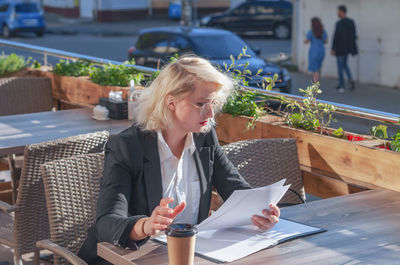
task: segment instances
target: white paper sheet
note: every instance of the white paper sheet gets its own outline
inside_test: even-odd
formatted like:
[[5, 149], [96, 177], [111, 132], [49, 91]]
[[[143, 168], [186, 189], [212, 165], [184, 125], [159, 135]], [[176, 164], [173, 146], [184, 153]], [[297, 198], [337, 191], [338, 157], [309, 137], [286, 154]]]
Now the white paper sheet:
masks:
[[270, 203], [277, 204], [287, 191], [290, 185], [282, 186], [286, 179], [283, 180], [268, 186], [246, 190], [235, 190], [225, 203], [214, 213], [197, 226], [198, 230], [200, 231], [216, 229], [224, 229], [226, 228], [252, 224], [251, 219], [252, 215], [262, 215], [261, 210], [269, 208]]
[[[325, 230], [318, 228], [309, 226], [287, 220], [281, 218], [279, 222], [271, 229], [267, 231], [262, 231], [253, 225], [250, 218], [253, 214], [261, 215], [261, 211], [267, 208], [272, 203], [277, 204], [287, 191], [290, 185], [283, 186], [285, 179], [268, 186], [246, 190], [236, 190], [221, 207], [212, 215], [197, 226], [198, 230], [195, 249], [196, 253], [218, 262], [230, 262], [244, 257], [265, 248], [273, 246], [279, 243], [279, 242], [304, 235], [320, 232]], [[155, 240], [166, 243], [166, 235], [161, 235], [153, 239]]]
[[[203, 256], [218, 262], [230, 262], [239, 259], [266, 248], [271, 247], [281, 242], [292, 238], [323, 231], [323, 229], [305, 225], [287, 220], [281, 218], [279, 222], [271, 229], [265, 232], [259, 230], [254, 226], [252, 225], [223, 229], [200, 231], [196, 237], [195, 253]], [[166, 236], [163, 235], [156, 238], [156, 240], [166, 243]]]

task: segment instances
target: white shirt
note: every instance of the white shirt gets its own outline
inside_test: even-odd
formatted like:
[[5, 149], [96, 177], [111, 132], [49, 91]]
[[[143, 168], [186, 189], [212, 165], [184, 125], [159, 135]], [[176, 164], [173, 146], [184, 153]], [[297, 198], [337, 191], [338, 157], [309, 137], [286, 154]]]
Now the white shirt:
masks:
[[185, 142], [183, 151], [181, 156], [179, 159], [174, 155], [164, 139], [161, 132], [158, 132], [158, 148], [160, 159], [163, 193], [163, 198], [170, 197], [174, 198], [174, 202], [170, 203], [168, 207], [173, 208], [183, 201], [187, 202], [184, 210], [175, 218], [174, 223], [184, 223], [197, 224], [200, 196], [200, 184], [197, 170], [193, 155], [196, 147], [195, 146], [192, 133], [188, 133]]

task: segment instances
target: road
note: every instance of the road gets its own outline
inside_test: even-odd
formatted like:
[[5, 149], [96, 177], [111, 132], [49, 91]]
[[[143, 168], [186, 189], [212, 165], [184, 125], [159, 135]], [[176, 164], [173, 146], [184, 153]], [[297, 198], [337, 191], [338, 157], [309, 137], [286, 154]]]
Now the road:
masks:
[[[137, 36], [102, 36], [78, 34], [76, 35], [56, 35], [48, 34], [41, 38], [37, 38], [29, 34], [25, 34], [10, 39], [10, 40], [19, 42], [56, 49], [87, 55], [124, 62], [127, 58], [127, 54], [128, 48], [136, 42]], [[254, 38], [246, 40], [250, 46], [260, 48], [262, 58], [268, 58], [275, 57], [281, 53], [281, 52], [290, 54], [291, 48], [291, 40], [260, 39]], [[4, 51], [8, 51], [5, 48]]]

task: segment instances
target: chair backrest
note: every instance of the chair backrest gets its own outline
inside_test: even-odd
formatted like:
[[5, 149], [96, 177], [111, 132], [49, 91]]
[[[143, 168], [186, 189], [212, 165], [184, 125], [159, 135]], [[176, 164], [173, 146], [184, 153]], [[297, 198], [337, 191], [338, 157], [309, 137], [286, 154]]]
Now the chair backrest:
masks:
[[50, 111], [53, 107], [53, 102], [51, 86], [51, 82], [49, 78], [45, 77], [13, 77], [9, 78], [0, 78], [0, 116], [7, 115]]
[[75, 136], [27, 146], [24, 152], [24, 162], [21, 174], [16, 204], [17, 209], [15, 213], [14, 226], [15, 252], [19, 255], [34, 251], [36, 241], [50, 238], [49, 229], [49, 225], [43, 184], [40, 166], [44, 163], [76, 155], [100, 152], [104, 150], [104, 146], [110, 134], [106, 131]]
[[[258, 187], [271, 184], [280, 180], [286, 177], [286, 184], [291, 184], [291, 189], [295, 190], [305, 201], [305, 195], [301, 172], [299, 164], [296, 143], [296, 139], [282, 138], [270, 138], [266, 139], [247, 140], [232, 143], [222, 146], [223, 149], [230, 160], [238, 170], [241, 175], [254, 187]], [[284, 204], [293, 204], [302, 202], [295, 193], [288, 191], [279, 203]]]
[[[53, 242], [77, 254], [87, 235], [87, 231], [95, 221], [96, 215], [96, 205], [100, 188], [100, 181], [103, 171], [104, 157], [103, 153], [81, 155], [46, 163], [41, 166], [50, 226], [50, 237]], [[65, 264], [65, 260], [56, 256], [54, 258], [54, 264]]]

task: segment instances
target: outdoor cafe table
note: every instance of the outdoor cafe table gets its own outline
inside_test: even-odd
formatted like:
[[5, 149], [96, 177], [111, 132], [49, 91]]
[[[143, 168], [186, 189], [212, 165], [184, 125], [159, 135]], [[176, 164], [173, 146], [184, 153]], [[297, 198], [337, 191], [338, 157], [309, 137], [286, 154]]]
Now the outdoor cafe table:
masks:
[[0, 116], [0, 157], [8, 155], [11, 172], [12, 188], [12, 202], [16, 202], [16, 182], [18, 175], [15, 170], [15, 164], [14, 162], [15, 154], [22, 154], [24, 150], [25, 146], [76, 135], [106, 130], [113, 136], [131, 125], [131, 122], [127, 120], [111, 120], [99, 121], [92, 118], [92, 108], [80, 108], [77, 109], [54, 111], [14, 115]]
[[[370, 190], [344, 196], [315, 201], [305, 204], [282, 208], [282, 217], [303, 223], [324, 228], [329, 231], [300, 238], [280, 244], [272, 248], [263, 250], [228, 264], [274, 264], [278, 265], [289, 264], [400, 264], [400, 193], [386, 190]], [[122, 265], [135, 264], [139, 265], [168, 264], [167, 247], [150, 241], [136, 251], [120, 248], [105, 242], [98, 244], [98, 255], [112, 263]], [[196, 255], [194, 264], [215, 264]]]
[[125, 120], [113, 120], [99, 121], [92, 118], [92, 108], [80, 108], [68, 110], [54, 111], [4, 116], [0, 116], [0, 156], [23, 153], [25, 145], [34, 144], [71, 136], [104, 130], [109, 131], [110, 135], [115, 135], [131, 125], [131, 121]]

